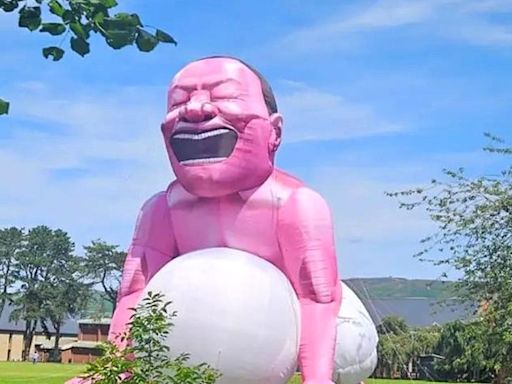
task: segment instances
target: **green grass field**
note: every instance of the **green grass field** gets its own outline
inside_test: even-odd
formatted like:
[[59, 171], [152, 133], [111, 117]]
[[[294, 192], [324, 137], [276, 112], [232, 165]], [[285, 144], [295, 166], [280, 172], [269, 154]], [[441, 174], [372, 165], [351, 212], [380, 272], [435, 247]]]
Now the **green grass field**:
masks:
[[75, 376], [83, 371], [85, 367], [84, 365], [64, 364], [41, 363], [35, 364], [30, 363], [8, 362], [0, 362], [0, 384], [62, 384], [68, 379]]
[[[34, 364], [30, 363], [0, 362], [0, 384], [63, 384], [66, 380], [83, 372], [85, 366], [76, 364], [60, 364], [42, 363]], [[374, 379], [368, 379], [366, 384], [401, 384], [403, 381], [403, 384], [433, 384], [433, 382], [420, 381], [398, 380]], [[300, 384], [300, 376], [295, 376], [288, 384]]]

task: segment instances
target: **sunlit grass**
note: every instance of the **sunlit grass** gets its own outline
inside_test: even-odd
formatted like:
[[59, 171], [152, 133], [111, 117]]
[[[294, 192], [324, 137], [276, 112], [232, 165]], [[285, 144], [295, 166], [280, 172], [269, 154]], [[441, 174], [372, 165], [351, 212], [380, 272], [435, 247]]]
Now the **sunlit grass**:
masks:
[[[0, 384], [62, 384], [67, 380], [80, 374], [84, 371], [86, 365], [74, 364], [64, 364], [42, 363], [37, 364], [16, 362], [0, 362]], [[365, 381], [368, 384], [433, 384], [433, 382], [404, 380], [378, 379], [369, 379]], [[301, 379], [300, 375], [295, 375], [288, 384], [301, 384]]]
[[0, 384], [63, 384], [66, 380], [75, 376], [83, 372], [85, 366], [78, 364], [37, 363], [37, 364], [17, 362], [0, 362]]

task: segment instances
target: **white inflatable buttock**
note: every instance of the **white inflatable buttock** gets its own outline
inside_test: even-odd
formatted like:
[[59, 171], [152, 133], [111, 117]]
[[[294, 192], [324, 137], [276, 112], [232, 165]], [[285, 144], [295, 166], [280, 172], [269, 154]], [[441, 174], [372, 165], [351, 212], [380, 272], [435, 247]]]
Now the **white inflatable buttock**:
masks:
[[276, 267], [260, 258], [238, 250], [213, 248], [199, 251], [178, 257], [162, 268], [147, 285], [146, 291], [163, 292], [172, 303], [170, 308], [178, 312], [168, 341], [174, 357], [184, 352], [191, 353], [191, 363], [207, 362], [222, 373], [220, 384], [250, 383], [259, 384], [281, 384], [287, 381], [295, 371], [299, 344], [299, 325], [300, 311], [298, 301], [292, 286], [286, 278]]
[[[180, 256], [168, 263], [151, 280], [144, 291], [162, 292], [171, 303], [170, 309], [178, 311], [173, 328], [167, 342], [171, 349], [171, 357], [175, 357], [184, 352], [191, 354], [191, 363], [206, 362], [223, 373], [218, 384], [285, 384], [296, 370], [300, 338], [300, 308], [295, 292], [285, 275], [277, 268], [263, 259], [242, 251], [225, 248], [210, 248]], [[338, 383], [355, 384], [369, 376], [375, 367], [377, 335], [372, 321], [363, 305], [354, 293], [343, 284], [343, 301], [339, 316], [334, 378]]]
[[376, 367], [378, 358], [377, 353], [378, 335], [374, 324], [368, 312], [363, 304], [357, 296], [347, 285], [342, 282], [342, 303], [337, 319], [337, 338], [335, 356], [335, 364], [334, 381], [338, 384], [355, 384], [360, 382], [369, 377]]

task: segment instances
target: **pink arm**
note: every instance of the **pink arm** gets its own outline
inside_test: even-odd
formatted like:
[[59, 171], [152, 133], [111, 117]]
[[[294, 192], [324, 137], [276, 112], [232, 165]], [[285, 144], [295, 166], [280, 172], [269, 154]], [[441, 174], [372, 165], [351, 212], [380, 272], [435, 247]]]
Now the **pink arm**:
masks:
[[114, 341], [115, 335], [124, 332], [132, 314], [131, 308], [136, 306], [144, 289], [151, 278], [158, 270], [176, 255], [176, 249], [167, 200], [165, 192], [160, 192], [152, 197], [144, 204], [138, 217], [134, 235], [124, 265], [120, 289], [118, 295], [116, 308], [114, 312], [108, 339]]
[[[109, 333], [109, 339], [122, 347], [122, 342], [115, 339], [116, 335], [124, 332], [131, 316], [132, 312], [129, 308], [135, 307], [140, 299], [141, 293], [152, 276], [164, 265], [176, 255], [176, 250], [173, 232], [170, 222], [168, 205], [165, 192], [160, 192], [148, 200], [141, 209], [137, 222], [134, 235], [124, 265], [121, 284], [118, 295], [116, 308], [113, 317]], [[91, 380], [76, 377], [67, 381], [66, 384], [92, 384]]]
[[301, 308], [301, 336], [299, 356], [299, 363], [305, 383], [324, 384], [332, 382], [333, 363], [336, 338], [336, 318], [341, 302], [341, 286], [338, 276], [332, 224], [329, 208], [321, 196], [309, 189], [303, 187], [296, 190], [289, 198], [279, 212], [278, 236], [287, 272], [298, 295]]

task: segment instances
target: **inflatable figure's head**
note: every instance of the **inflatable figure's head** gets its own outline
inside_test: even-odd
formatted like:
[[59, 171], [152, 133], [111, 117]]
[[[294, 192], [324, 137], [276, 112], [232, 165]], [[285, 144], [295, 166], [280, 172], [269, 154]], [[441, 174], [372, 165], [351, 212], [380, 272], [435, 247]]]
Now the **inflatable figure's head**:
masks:
[[272, 172], [275, 153], [280, 143], [282, 118], [278, 112], [273, 93], [265, 79], [256, 71], [238, 59], [226, 57], [210, 57], [190, 63], [175, 76], [169, 88], [167, 114], [162, 129], [168, 154], [176, 177], [187, 191], [197, 196], [208, 197], [220, 196], [257, 187], [263, 183]]

